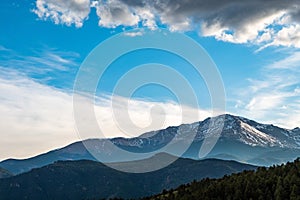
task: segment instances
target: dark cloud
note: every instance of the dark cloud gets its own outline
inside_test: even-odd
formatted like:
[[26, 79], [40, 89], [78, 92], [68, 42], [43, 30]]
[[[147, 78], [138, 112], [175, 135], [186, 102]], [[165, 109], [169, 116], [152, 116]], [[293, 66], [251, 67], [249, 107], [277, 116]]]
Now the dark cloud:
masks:
[[[300, 23], [300, 8], [296, 9], [291, 12], [291, 20], [292, 20], [296, 23]], [[300, 7], [300, 5], [299, 5], [298, 7]], [[299, 3], [300, 4], [300, 1]]]
[[[286, 40], [292, 39], [291, 46], [300, 47], [294, 44], [293, 38], [298, 38], [300, 30], [300, 0], [291, 0], [287, 1], [281, 0], [104, 0], [96, 0], [93, 4], [97, 8], [97, 12], [100, 22], [99, 24], [104, 27], [129, 26], [137, 26], [142, 25], [152, 29], [157, 28], [157, 24], [165, 24], [173, 31], [181, 31], [194, 30], [205, 36], [211, 36], [217, 39], [237, 43], [252, 43], [266, 45], [287, 45], [286, 41], [282, 42], [279, 39]], [[79, 10], [78, 6], [84, 7], [84, 3], [81, 4], [74, 0], [68, 0], [63, 4], [75, 9], [75, 13]], [[289, 38], [284, 36], [285, 32], [292, 31], [296, 32]], [[274, 25], [281, 26], [281, 29], [273, 29]], [[60, 0], [51, 0], [52, 3]], [[37, 0], [46, 2], [50, 0]]]

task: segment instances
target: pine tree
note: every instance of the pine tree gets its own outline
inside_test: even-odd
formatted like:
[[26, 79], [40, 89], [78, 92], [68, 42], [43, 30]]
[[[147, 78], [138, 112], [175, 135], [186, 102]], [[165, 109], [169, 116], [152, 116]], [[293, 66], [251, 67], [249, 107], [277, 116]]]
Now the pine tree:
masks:
[[290, 196], [290, 200], [300, 200], [299, 187], [298, 189], [297, 185], [294, 184], [292, 187]]
[[274, 193], [275, 197], [275, 200], [281, 200], [283, 199], [283, 195], [282, 195], [284, 191], [283, 189], [282, 182], [282, 178], [280, 177], [278, 177], [276, 186], [275, 195]]

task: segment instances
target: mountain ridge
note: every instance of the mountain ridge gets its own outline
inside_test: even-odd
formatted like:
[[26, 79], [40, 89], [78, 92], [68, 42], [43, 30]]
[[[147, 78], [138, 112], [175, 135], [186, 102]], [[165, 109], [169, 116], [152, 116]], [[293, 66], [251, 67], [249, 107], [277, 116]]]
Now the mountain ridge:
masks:
[[[70, 199], [74, 200], [85, 199], [95, 199], [119, 197], [126, 198], [139, 198], [145, 196], [156, 194], [164, 189], [174, 188], [182, 184], [190, 182], [194, 180], [200, 180], [207, 177], [215, 178], [220, 177], [245, 170], [254, 170], [258, 167], [250, 165], [239, 163], [235, 161], [225, 161], [217, 159], [194, 160], [187, 158], [178, 158], [175, 162], [168, 166], [157, 171], [146, 173], [126, 173], [115, 170], [99, 162], [87, 160], [73, 161], [58, 161], [52, 164], [41, 167], [10, 178], [0, 180], [0, 192], [1, 200], [12, 199], [29, 199], [33, 200], [38, 199]], [[146, 163], [152, 163], [154, 159], [164, 159], [169, 156], [173, 159], [173, 155], [162, 153], [148, 159], [146, 159]], [[144, 164], [144, 161], [131, 161], [134, 165]]]
[[7, 170], [3, 168], [0, 168], [0, 179], [3, 178], [7, 178], [13, 176], [13, 174]]
[[[28, 171], [31, 169], [47, 165], [59, 160], [79, 160], [83, 159], [92, 160], [96, 160], [85, 147], [85, 145], [97, 148], [104, 159], [103, 162], [121, 162], [126, 160], [118, 155], [117, 152], [110, 152], [109, 144], [113, 143], [118, 147], [125, 150], [138, 153], [151, 152], [159, 149], [170, 143], [181, 145], [185, 142], [184, 134], [195, 134], [194, 140], [190, 147], [182, 156], [188, 158], [199, 159], [198, 154], [200, 148], [205, 138], [209, 137], [213, 132], [213, 128], [223, 128], [220, 137], [215, 146], [205, 158], [212, 158], [214, 157], [222, 159], [233, 158], [237, 161], [257, 165], [266, 165], [279, 164], [296, 158], [300, 153], [300, 128], [288, 129], [281, 128], [270, 124], [262, 124], [252, 120], [243, 117], [225, 114], [216, 117], [208, 118], [202, 121], [176, 126], [171, 126], [164, 129], [149, 132], [142, 134], [138, 137], [130, 138], [92, 139], [76, 142], [61, 148], [30, 158], [22, 160], [17, 160], [11, 159], [0, 162], [0, 166], [16, 174]], [[279, 151], [281, 154], [280, 158], [277, 156]], [[220, 126], [224, 123], [224, 127]]]

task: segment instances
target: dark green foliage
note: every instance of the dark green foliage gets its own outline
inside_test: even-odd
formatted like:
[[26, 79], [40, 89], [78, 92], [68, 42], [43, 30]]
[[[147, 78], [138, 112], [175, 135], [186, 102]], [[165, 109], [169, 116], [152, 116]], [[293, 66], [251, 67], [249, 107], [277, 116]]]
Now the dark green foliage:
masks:
[[[190, 182], [195, 179], [200, 180], [206, 177], [211, 177], [215, 178], [224, 176], [224, 174], [229, 174], [239, 172], [248, 169], [256, 169], [256, 167], [232, 161], [224, 161], [215, 159], [199, 160], [183, 159], [181, 158], [167, 167], [155, 172], [139, 174], [125, 173], [112, 169], [103, 164], [93, 161], [62, 161], [19, 175], [5, 179], [0, 180], [0, 200], [14, 199], [47, 200], [52, 199], [59, 200], [61, 199], [66, 200], [99, 199], [104, 198], [106, 199], [118, 197], [127, 198], [137, 198], [152, 195], [161, 192], [165, 189], [175, 188], [182, 184]], [[170, 199], [175, 198], [170, 195]], [[165, 155], [156, 155], [159, 156], [167, 156]]]
[[288, 163], [285, 165], [275, 166], [269, 167], [271, 168], [260, 167], [255, 171], [247, 171], [229, 176], [225, 176], [220, 179], [204, 179], [199, 182], [193, 182], [190, 184], [182, 185], [175, 190], [166, 191], [162, 194], [142, 199], [145, 200], [169, 200], [174, 199], [183, 200], [187, 199], [191, 200], [222, 199], [234, 200], [243, 199], [261, 199], [288, 200], [286, 199], [295, 200], [300, 200], [300, 160], [299, 158], [292, 163]]

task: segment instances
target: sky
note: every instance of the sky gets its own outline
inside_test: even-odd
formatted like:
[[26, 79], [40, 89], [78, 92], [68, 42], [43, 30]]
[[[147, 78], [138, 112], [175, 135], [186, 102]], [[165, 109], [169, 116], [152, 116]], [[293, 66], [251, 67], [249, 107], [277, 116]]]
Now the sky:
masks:
[[[212, 0], [186, 1], [172, 0], [167, 1], [127, 0], [30, 0], [3, 0], [0, 4], [0, 117], [0, 160], [8, 158], [26, 158], [83, 139], [76, 129], [73, 112], [73, 87], [82, 63], [94, 48], [111, 37], [129, 30], [136, 30], [127, 37], [140, 37], [144, 30], [152, 32], [162, 28], [174, 33], [182, 33], [191, 38], [204, 48], [216, 65], [222, 78], [226, 94], [226, 112], [246, 117], [264, 123], [271, 123], [285, 128], [292, 129], [300, 125], [300, 45], [300, 8], [298, 0], [283, 1], [279, 0], [268, 1], [258, 0], [247, 1], [229, 0]], [[148, 49], [132, 52], [119, 58], [109, 67], [103, 82], [99, 84], [96, 95], [97, 101], [94, 106], [97, 119], [107, 138], [119, 136], [130, 137], [136, 136], [144, 132], [169, 126], [201, 120], [211, 115], [209, 93], [204, 81], [193, 75], [188, 63], [170, 53]], [[154, 62], [173, 67], [183, 76], [190, 81], [193, 89], [201, 100], [201, 109], [197, 108], [200, 114], [197, 119], [187, 116], [184, 121], [181, 115], [182, 106], [189, 112], [194, 112], [195, 108], [189, 105], [179, 104], [176, 100], [176, 95], [166, 88], [155, 85], [147, 85], [137, 90], [131, 97], [118, 94], [116, 100], [119, 106], [115, 108], [119, 114], [128, 112], [131, 120], [137, 128], [125, 134], [116, 124], [110, 106], [114, 84], [127, 72], [135, 66]], [[158, 119], [162, 119], [161, 123], [148, 125]], [[123, 105], [130, 100], [129, 108]], [[98, 137], [93, 133], [88, 137]]]

